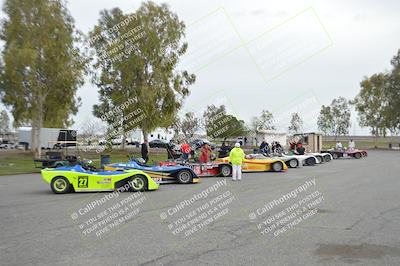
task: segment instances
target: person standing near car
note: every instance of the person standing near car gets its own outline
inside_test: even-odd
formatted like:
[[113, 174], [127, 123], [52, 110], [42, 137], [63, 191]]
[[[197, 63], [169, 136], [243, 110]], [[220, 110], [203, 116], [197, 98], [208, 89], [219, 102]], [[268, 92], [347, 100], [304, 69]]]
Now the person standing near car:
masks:
[[336, 150], [342, 150], [343, 148], [343, 146], [341, 142], [339, 141], [337, 141], [336, 146]]
[[141, 145], [141, 155], [143, 159], [145, 162], [146, 163], [148, 162], [149, 158], [148, 154], [149, 154], [148, 144], [148, 140], [146, 139], [144, 139], [144, 141]]
[[210, 156], [211, 150], [208, 144], [206, 143], [204, 143], [202, 148], [200, 157], [199, 159], [200, 163], [206, 163], [210, 161]]
[[300, 155], [304, 155], [305, 153], [305, 149], [300, 141], [298, 144], [297, 142], [297, 147], [295, 151], [295, 154]]
[[263, 140], [259, 148], [260, 152], [260, 153], [265, 154], [269, 154], [270, 148], [269, 149], [269, 144], [264, 140]]
[[235, 144], [234, 148], [230, 151], [229, 158], [229, 160], [232, 166], [232, 180], [234, 181], [239, 180], [237, 181], [241, 181], [241, 179], [242, 169], [241, 169], [243, 161], [245, 157], [245, 153], [244, 152], [240, 147], [240, 143], [235, 143]]
[[174, 156], [175, 153], [174, 148], [175, 145], [171, 139], [166, 145], [167, 152], [168, 156], [168, 159], [175, 159]]
[[350, 151], [353, 151], [355, 148], [355, 143], [353, 139], [351, 139], [348, 144], [348, 147]]
[[228, 156], [231, 149], [226, 143], [227, 142], [223, 142], [219, 152], [218, 155], [219, 158], [223, 158]]
[[184, 143], [181, 145], [182, 157], [184, 160], [188, 160], [189, 159], [189, 155], [191, 150], [190, 146], [185, 140]]

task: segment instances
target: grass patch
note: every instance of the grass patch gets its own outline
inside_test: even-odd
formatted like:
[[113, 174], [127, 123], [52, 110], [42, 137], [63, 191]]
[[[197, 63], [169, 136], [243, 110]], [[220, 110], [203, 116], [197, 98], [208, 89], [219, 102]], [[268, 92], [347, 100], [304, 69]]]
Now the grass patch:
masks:
[[[33, 161], [33, 157], [32, 153], [28, 151], [14, 150], [8, 150], [0, 153], [0, 175], [26, 174], [31, 173], [40, 173], [41, 168], [36, 168]], [[110, 159], [111, 163], [122, 162], [127, 162], [129, 157], [133, 157], [137, 158], [141, 157], [140, 152], [134, 151], [135, 152], [129, 151], [113, 150], [113, 151], [105, 153], [104, 154], [110, 155]], [[158, 164], [158, 162], [162, 161], [167, 159], [167, 154], [165, 150], [157, 150], [155, 151], [150, 151], [148, 164]], [[92, 152], [92, 153], [86, 152], [79, 155], [82, 160], [92, 160], [94, 165], [97, 167], [100, 167], [100, 159], [101, 153]], [[72, 151], [70, 154], [74, 154]]]

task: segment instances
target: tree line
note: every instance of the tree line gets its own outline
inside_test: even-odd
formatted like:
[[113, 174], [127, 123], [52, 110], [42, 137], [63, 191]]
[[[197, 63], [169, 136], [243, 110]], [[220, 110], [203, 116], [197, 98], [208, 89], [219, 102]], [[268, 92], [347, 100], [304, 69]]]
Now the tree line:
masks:
[[[0, 97], [3, 104], [9, 108], [13, 117], [14, 127], [25, 126], [32, 126], [32, 148], [36, 157], [40, 156], [39, 137], [41, 127], [55, 127], [66, 128], [73, 124], [72, 116], [76, 114], [81, 104], [81, 100], [77, 95], [77, 89], [83, 85], [88, 76], [99, 92], [99, 103], [93, 106], [93, 115], [109, 125], [110, 138], [115, 134], [125, 135], [133, 129], [141, 129], [144, 135], [159, 127], [181, 129], [184, 136], [193, 136], [199, 127], [205, 130], [209, 136], [216, 138], [224, 138], [243, 135], [249, 132], [257, 133], [263, 130], [274, 129], [272, 113], [264, 109], [259, 117], [253, 117], [248, 125], [226, 110], [225, 106], [208, 105], [201, 122], [194, 113], [186, 113], [181, 119], [178, 114], [196, 79], [194, 74], [178, 67], [179, 60], [187, 51], [188, 45], [184, 38], [186, 25], [166, 4], [156, 4], [150, 1], [142, 3], [138, 9], [133, 12], [125, 13], [118, 8], [101, 11], [97, 24], [86, 35], [77, 29], [73, 18], [63, 0], [5, 0], [3, 6], [5, 17], [1, 22], [0, 38], [4, 43], [0, 60]], [[392, 60], [392, 70], [367, 77], [361, 82], [361, 91], [354, 100], [348, 101], [341, 97], [334, 100], [330, 106], [322, 106], [318, 122], [318, 128], [326, 134], [342, 135], [348, 133], [350, 115], [349, 104], [354, 105], [360, 117], [360, 125], [371, 127], [371, 133], [385, 135], [387, 131], [394, 133], [399, 130], [399, 64], [400, 56], [399, 52]], [[302, 120], [298, 113], [293, 113], [289, 131], [295, 133], [302, 132]], [[9, 121], [3, 111], [0, 118], [4, 121]], [[132, 104], [119, 108], [129, 99]], [[104, 116], [111, 111], [113, 116]], [[2, 130], [6, 130], [2, 122]]]

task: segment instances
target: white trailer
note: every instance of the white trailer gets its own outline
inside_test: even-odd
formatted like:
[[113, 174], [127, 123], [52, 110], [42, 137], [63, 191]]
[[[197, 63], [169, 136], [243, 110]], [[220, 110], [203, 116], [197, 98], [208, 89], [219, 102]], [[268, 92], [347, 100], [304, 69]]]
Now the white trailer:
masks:
[[[39, 146], [43, 149], [55, 148], [55, 144], [57, 147], [57, 144], [76, 141], [76, 133], [75, 136], [70, 136], [72, 131], [72, 130], [57, 128], [41, 128], [40, 133]], [[18, 130], [18, 142], [28, 143], [29, 147], [31, 147], [32, 141], [32, 135], [31, 131], [32, 131], [30, 127], [19, 127]]]

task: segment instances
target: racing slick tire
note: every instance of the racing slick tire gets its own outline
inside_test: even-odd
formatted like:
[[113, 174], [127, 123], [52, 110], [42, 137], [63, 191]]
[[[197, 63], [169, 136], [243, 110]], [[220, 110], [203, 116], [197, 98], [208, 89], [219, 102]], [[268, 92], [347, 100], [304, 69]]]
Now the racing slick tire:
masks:
[[324, 161], [323, 157], [319, 155], [316, 156], [316, 158], [320, 161], [318, 162], [323, 163]]
[[361, 153], [358, 152], [354, 154], [354, 158], [359, 159], [362, 157]]
[[312, 157], [306, 159], [306, 164], [309, 166], [314, 166], [316, 163], [316, 159]]
[[193, 178], [192, 173], [188, 170], [182, 170], [177, 173], [177, 178], [176, 176], [178, 183], [184, 184], [187, 184], [192, 183]]
[[145, 191], [147, 188], [147, 179], [145, 176], [141, 175], [136, 175], [132, 177], [129, 182], [130, 186], [130, 188], [129, 190], [133, 192]]
[[330, 162], [331, 160], [331, 156], [329, 155], [324, 155], [324, 161], [326, 162]]
[[279, 172], [283, 170], [283, 164], [280, 162], [276, 162], [272, 164], [272, 170], [275, 172]]
[[338, 157], [339, 157], [337, 153], [333, 153], [332, 155], [333, 159], [338, 159]]
[[70, 192], [71, 190], [71, 185], [67, 178], [66, 178], [63, 176], [57, 176], [53, 178], [50, 185], [51, 186], [51, 190], [56, 194], [65, 194]]
[[232, 167], [229, 165], [222, 165], [220, 168], [220, 175], [223, 177], [228, 177], [232, 175]]
[[288, 167], [293, 168], [297, 168], [298, 166], [298, 161], [295, 159], [291, 159], [290, 161], [289, 159], [288, 166]]

